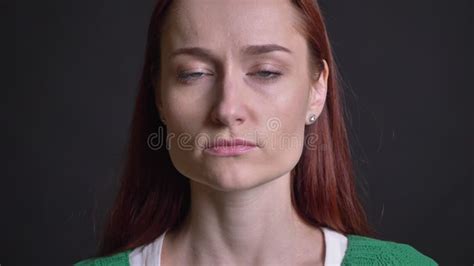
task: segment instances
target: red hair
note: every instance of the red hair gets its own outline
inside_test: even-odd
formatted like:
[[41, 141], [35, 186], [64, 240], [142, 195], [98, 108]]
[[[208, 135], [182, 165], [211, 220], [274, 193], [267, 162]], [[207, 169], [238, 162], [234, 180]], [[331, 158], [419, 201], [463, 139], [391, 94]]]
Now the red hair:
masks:
[[[149, 25], [144, 65], [131, 126], [126, 160], [118, 194], [108, 217], [98, 256], [104, 256], [140, 246], [151, 242], [167, 230], [175, 228], [181, 224], [190, 207], [190, 187], [189, 180], [174, 168], [166, 148], [154, 150], [148, 146], [148, 136], [159, 127], [163, 127], [155, 103], [155, 89], [156, 79], [159, 75], [161, 29], [171, 0], [158, 0]], [[334, 61], [324, 22], [317, 2], [312, 0], [293, 0], [293, 5], [300, 15], [302, 31], [308, 42], [311, 55], [311, 61], [320, 71], [322, 59], [327, 61], [329, 69], [326, 103], [316, 123], [305, 128], [305, 138], [310, 134], [318, 136], [317, 150], [309, 149], [305, 145], [301, 158], [291, 173], [292, 185], [292, 203], [298, 214], [308, 223], [315, 226], [324, 226], [345, 234], [371, 235], [372, 231], [356, 193], [353, 168], [345, 122], [342, 100], [342, 92], [339, 83], [337, 68]]]

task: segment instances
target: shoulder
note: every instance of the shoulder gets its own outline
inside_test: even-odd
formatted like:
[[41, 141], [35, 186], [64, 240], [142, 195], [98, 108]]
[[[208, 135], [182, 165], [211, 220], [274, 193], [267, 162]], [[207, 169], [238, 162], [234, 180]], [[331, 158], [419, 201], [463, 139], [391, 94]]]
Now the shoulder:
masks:
[[92, 258], [80, 261], [74, 264], [76, 266], [107, 266], [111, 265], [122, 266], [129, 266], [129, 255], [131, 252], [131, 250], [126, 250], [128, 251], [125, 251], [108, 256], [102, 257]]
[[387, 241], [356, 235], [348, 235], [348, 245], [342, 265], [362, 265], [373, 264], [396, 265], [438, 265], [433, 259], [421, 253], [411, 246], [406, 244]]

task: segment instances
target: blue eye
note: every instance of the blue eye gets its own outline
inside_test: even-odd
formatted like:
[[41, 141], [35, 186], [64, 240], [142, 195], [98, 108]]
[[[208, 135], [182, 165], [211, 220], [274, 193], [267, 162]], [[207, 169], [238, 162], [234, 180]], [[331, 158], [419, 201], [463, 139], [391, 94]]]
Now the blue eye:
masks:
[[205, 75], [206, 75], [206, 73], [200, 72], [193, 72], [189, 73], [183, 72], [185, 73], [179, 73], [178, 75], [178, 79], [182, 81], [189, 81], [194, 79], [198, 79]]
[[249, 75], [253, 76], [257, 76], [262, 79], [267, 80], [272, 80], [277, 78], [283, 74], [279, 72], [268, 71], [262, 70], [264, 71], [259, 71], [255, 73], [249, 74]]

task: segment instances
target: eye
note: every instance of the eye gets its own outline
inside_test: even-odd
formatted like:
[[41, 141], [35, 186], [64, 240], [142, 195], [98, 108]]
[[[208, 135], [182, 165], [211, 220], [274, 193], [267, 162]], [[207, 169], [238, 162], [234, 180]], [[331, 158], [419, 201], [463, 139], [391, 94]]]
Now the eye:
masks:
[[272, 80], [276, 79], [282, 75], [282, 73], [273, 71], [263, 70], [258, 72], [247, 74], [251, 76], [256, 76], [261, 79], [266, 80]]
[[207, 75], [213, 75], [211, 74], [210, 74], [202, 72], [180, 72], [177, 77], [179, 81], [188, 82], [194, 80], [199, 79], [204, 76]]
[[205, 73], [201, 72], [183, 72], [178, 74], [178, 79], [182, 80], [186, 80], [196, 78], [202, 77]]

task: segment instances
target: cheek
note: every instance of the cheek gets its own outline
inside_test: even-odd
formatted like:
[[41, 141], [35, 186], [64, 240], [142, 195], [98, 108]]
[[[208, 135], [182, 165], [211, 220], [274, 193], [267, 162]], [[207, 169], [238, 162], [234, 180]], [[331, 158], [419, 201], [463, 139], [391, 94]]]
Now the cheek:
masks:
[[272, 165], [280, 164], [290, 168], [294, 166], [300, 158], [304, 144], [304, 135], [306, 108], [305, 109], [306, 103], [303, 89], [301, 89], [297, 92], [288, 94], [281, 100], [274, 104], [273, 110], [266, 122], [266, 130], [267, 134], [266, 143], [265, 143], [269, 158], [273, 161]]
[[175, 168], [183, 175], [188, 177], [194, 175], [191, 173], [195, 172], [195, 169], [193, 169], [195, 165], [193, 162], [192, 157], [192, 151], [190, 151], [185, 148], [183, 149], [176, 139], [171, 141], [170, 142], [170, 147], [169, 152], [171, 160]]
[[283, 96], [274, 105], [274, 118], [279, 124], [278, 128], [272, 131], [277, 131], [282, 134], [287, 134], [293, 137], [300, 135], [304, 129], [305, 118], [307, 109], [307, 96], [305, 91], [301, 85]]
[[275, 130], [270, 129], [268, 132], [268, 138], [266, 138], [266, 143], [264, 144], [267, 151], [272, 159], [273, 160], [277, 159], [286, 165], [285, 161], [291, 162], [296, 160], [300, 157], [302, 150], [304, 139], [304, 123], [298, 122], [299, 118], [295, 118], [285, 117], [291, 119], [282, 119], [280, 124], [277, 125], [280, 127], [273, 127]]
[[192, 97], [177, 95], [168, 95], [164, 99], [166, 103], [165, 107], [168, 121], [167, 125], [168, 131], [177, 134], [187, 133], [192, 134], [197, 134], [201, 127], [201, 123], [204, 119], [204, 116], [206, 112], [206, 104], [192, 99]]

